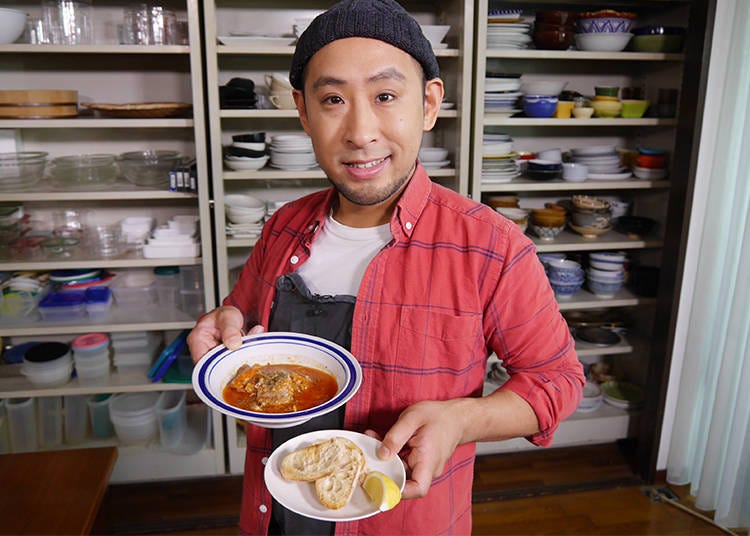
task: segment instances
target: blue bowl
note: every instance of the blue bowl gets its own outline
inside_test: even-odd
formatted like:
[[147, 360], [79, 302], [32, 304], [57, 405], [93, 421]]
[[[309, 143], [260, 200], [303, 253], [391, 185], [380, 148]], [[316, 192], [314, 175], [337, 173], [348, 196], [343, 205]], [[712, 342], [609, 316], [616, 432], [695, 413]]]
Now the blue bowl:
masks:
[[616, 294], [622, 288], [623, 284], [622, 282], [617, 282], [607, 283], [595, 280], [588, 279], [587, 284], [590, 291], [600, 297], [610, 297]]
[[564, 283], [556, 282], [551, 280], [550, 285], [552, 289], [556, 296], [561, 297], [568, 297], [573, 295], [581, 289], [583, 281], [576, 283]]
[[528, 117], [539, 118], [547, 118], [552, 117], [555, 113], [557, 108], [558, 100], [557, 96], [530, 96], [526, 95], [523, 100], [523, 107], [524, 111]]

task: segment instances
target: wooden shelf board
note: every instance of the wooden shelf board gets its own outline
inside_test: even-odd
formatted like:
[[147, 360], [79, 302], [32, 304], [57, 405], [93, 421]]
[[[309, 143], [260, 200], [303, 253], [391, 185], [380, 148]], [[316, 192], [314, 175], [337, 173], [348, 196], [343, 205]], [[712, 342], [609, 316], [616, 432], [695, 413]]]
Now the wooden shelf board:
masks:
[[258, 240], [258, 238], [227, 238], [225, 242], [228, 249], [229, 248], [247, 248], [254, 247]]
[[646, 118], [635, 119], [615, 118], [567, 119], [543, 118], [533, 118], [521, 117], [517, 118], [499, 117], [495, 117], [489, 112], [484, 115], [484, 126], [538, 126], [571, 127], [591, 126], [596, 127], [636, 127], [659, 126], [676, 126], [677, 122], [676, 119]]
[[201, 257], [181, 258], [144, 258], [135, 252], [131, 251], [113, 258], [93, 258], [87, 255], [79, 255], [68, 258], [50, 258], [42, 260], [36, 260], [0, 262], [3, 270], [10, 271], [22, 271], [29, 270], [38, 271], [93, 268], [104, 269], [127, 268], [144, 268], [162, 266], [176, 266], [199, 265], [202, 261]]
[[493, 49], [489, 47], [486, 51], [486, 58], [521, 59], [566, 60], [590, 60], [613, 61], [671, 61], [675, 62], [684, 61], [686, 55], [680, 54], [630, 52], [604, 52], [569, 50], [538, 50], [532, 49], [520, 50]]
[[547, 181], [538, 181], [527, 179], [516, 179], [510, 182], [493, 185], [483, 184], [481, 188], [482, 192], [520, 192], [575, 191], [639, 189], [668, 189], [672, 184], [667, 180], [653, 181], [649, 180], [631, 179], [612, 181], [587, 180], [582, 182], [573, 182], [561, 180]]
[[189, 54], [190, 50], [189, 46], [177, 45], [131, 45], [109, 44], [75, 45], [52, 45], [30, 44], [6, 44], [0, 46], [0, 53], [30, 53], [53, 54], [162, 54]]
[[112, 128], [184, 128], [193, 127], [193, 119], [183, 118], [106, 118], [80, 117], [82, 118], [38, 119], [0, 119], [0, 129], [16, 129], [93, 128], [107, 129]]
[[659, 238], [632, 238], [616, 231], [611, 231], [595, 238], [586, 238], [566, 228], [553, 241], [544, 241], [536, 237], [529, 230], [529, 235], [536, 245], [538, 252], [581, 251], [591, 251], [617, 249], [628, 249], [659, 248], [663, 246], [663, 240]]

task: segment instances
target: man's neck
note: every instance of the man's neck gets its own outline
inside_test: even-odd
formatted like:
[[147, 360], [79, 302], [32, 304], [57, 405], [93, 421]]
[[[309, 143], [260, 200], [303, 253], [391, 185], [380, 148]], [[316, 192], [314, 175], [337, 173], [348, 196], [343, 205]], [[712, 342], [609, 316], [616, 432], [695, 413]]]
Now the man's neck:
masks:
[[375, 227], [389, 222], [401, 193], [397, 195], [379, 204], [367, 206], [355, 204], [349, 201], [339, 193], [337, 203], [333, 210], [333, 218], [338, 222], [346, 226], [358, 228]]

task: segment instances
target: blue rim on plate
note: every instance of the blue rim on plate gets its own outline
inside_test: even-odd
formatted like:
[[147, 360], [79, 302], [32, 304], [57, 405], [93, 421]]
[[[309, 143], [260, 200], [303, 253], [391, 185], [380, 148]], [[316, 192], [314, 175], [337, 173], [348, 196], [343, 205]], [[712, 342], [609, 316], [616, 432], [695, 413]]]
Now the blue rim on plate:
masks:
[[[251, 422], [260, 426], [267, 424], [271, 427], [290, 426], [304, 422], [314, 417], [325, 414], [342, 405], [352, 397], [361, 385], [362, 377], [361, 367], [353, 355], [340, 346], [321, 338], [303, 334], [283, 332], [270, 332], [243, 337], [243, 344], [239, 349], [231, 350], [221, 344], [204, 355], [194, 368], [192, 382], [196, 394], [209, 406], [224, 414]], [[243, 350], [250, 348], [261, 348], [266, 347], [270, 350], [276, 345], [290, 345], [303, 349], [313, 349], [324, 354], [333, 361], [338, 370], [329, 371], [336, 376], [341, 375], [344, 379], [344, 384], [333, 398], [323, 404], [301, 411], [289, 413], [265, 413], [249, 411], [228, 404], [223, 400], [221, 392], [215, 393], [209, 384], [213, 374], [218, 374], [217, 369], [227, 359], [235, 360], [239, 366], [245, 363], [247, 358], [242, 358]], [[227, 377], [223, 383], [221, 390], [231, 378]]]

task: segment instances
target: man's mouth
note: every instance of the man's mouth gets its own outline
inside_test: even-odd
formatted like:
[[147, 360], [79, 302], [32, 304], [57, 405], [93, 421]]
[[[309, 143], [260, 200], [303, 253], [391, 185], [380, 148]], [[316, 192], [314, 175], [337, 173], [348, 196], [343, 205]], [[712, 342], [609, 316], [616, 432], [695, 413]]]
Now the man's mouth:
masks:
[[387, 157], [367, 162], [349, 162], [345, 164], [350, 167], [358, 169], [368, 169], [376, 166], [380, 164], [385, 161]]

